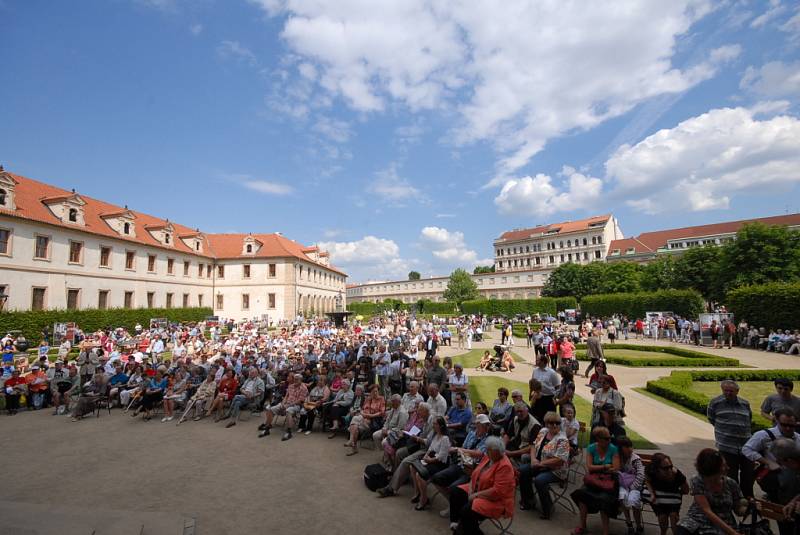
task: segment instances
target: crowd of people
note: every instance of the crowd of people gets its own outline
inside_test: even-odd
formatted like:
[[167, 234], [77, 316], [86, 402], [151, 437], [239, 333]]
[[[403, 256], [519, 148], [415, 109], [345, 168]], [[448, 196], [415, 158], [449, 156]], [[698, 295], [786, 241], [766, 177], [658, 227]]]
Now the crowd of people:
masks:
[[[717, 449], [701, 451], [696, 460], [697, 475], [689, 479], [673, 466], [669, 457], [659, 453], [646, 458], [636, 453], [625, 429], [625, 401], [604, 361], [600, 336], [607, 325], [583, 324], [591, 364], [584, 372], [594, 398], [588, 423], [588, 444], [582, 444], [574, 401], [576, 365], [572, 327], [551, 323], [528, 338], [536, 356], [527, 394], [499, 387], [495, 401], [470, 399], [469, 376], [460, 363], [439, 356], [438, 347], [446, 344], [444, 332], [465, 333], [464, 344], [489, 325], [483, 316], [463, 316], [449, 326], [399, 313], [339, 327], [322, 320], [294, 320], [270, 329], [247, 322], [220, 327], [201, 324], [109, 329], [87, 334], [73, 349], [68, 342], [59, 345], [54, 362], [46, 339], [32, 364], [4, 359], [0, 399], [12, 416], [24, 405], [33, 410], [51, 408], [54, 415], [67, 414], [76, 422], [103, 406], [118, 406], [127, 414], [147, 421], [159, 415], [161, 423], [212, 420], [233, 428], [243, 411], [259, 415], [258, 436], [266, 439], [280, 425], [282, 442], [318, 431], [332, 440], [343, 437], [346, 456], [358, 455], [364, 445], [373, 443], [388, 479], [376, 490], [379, 497], [397, 496], [408, 483], [415, 511], [430, 508], [430, 484], [450, 503], [440, 514], [449, 519], [450, 528], [460, 533], [479, 533], [482, 520], [513, 517], [515, 509], [537, 509], [541, 518], [549, 519], [570, 471], [585, 471], [584, 483], [568, 495], [580, 510], [576, 535], [586, 532], [588, 514], [600, 514], [604, 535], [609, 531], [609, 520], [623, 513], [629, 534], [643, 533], [642, 508], [648, 503], [658, 518], [662, 534], [738, 533], [733, 512], [742, 512], [757, 480], [769, 500], [785, 506], [786, 520], [780, 524], [781, 534], [794, 533], [800, 511], [800, 435], [795, 431], [800, 400], [792, 394], [792, 381], [776, 379], [776, 394], [764, 400], [759, 412], [776, 424], [773, 428], [752, 434], [750, 405], [738, 396], [738, 387], [732, 380], [721, 383], [722, 395], [709, 403], [708, 416], [717, 437]], [[681, 514], [682, 497], [689, 492], [694, 497], [688, 511]]]

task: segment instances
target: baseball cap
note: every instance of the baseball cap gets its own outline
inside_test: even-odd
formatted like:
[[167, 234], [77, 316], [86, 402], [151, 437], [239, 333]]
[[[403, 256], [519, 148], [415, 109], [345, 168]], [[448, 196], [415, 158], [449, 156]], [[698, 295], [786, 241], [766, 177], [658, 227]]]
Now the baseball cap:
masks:
[[476, 423], [485, 424], [489, 424], [490, 422], [488, 415], [484, 414], [478, 414], [475, 419]]

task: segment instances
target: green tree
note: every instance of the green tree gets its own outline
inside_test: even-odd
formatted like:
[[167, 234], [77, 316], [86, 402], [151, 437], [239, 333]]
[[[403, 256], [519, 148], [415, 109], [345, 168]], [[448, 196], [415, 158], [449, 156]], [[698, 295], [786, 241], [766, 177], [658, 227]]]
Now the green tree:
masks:
[[726, 291], [747, 285], [755, 285], [773, 282], [789, 282], [800, 280], [800, 233], [792, 231], [783, 226], [769, 226], [759, 223], [744, 225], [738, 232], [735, 240], [723, 246], [719, 260], [719, 283], [722, 290]]
[[494, 273], [495, 271], [495, 267], [496, 266], [493, 265], [489, 266], [476, 266], [474, 269], [473, 274]]
[[714, 245], [706, 245], [708, 246], [691, 248], [675, 260], [675, 286], [680, 289], [693, 289], [697, 291], [708, 301], [714, 301], [721, 298], [719, 279], [718, 275], [720, 258], [722, 249]]
[[551, 273], [543, 288], [542, 295], [549, 297], [562, 297], [573, 296], [579, 300], [585, 295], [592, 293], [592, 284], [591, 275], [597, 275], [597, 273], [603, 268], [593, 267], [591, 274], [586, 268], [587, 266], [571, 263], [567, 263], [559, 266]]
[[459, 268], [452, 272], [449, 279], [447, 287], [443, 294], [445, 300], [456, 303], [460, 306], [462, 302], [469, 300], [477, 299], [481, 296], [478, 291], [477, 285], [472, 279], [469, 273], [463, 269]]
[[643, 290], [648, 291], [654, 291], [662, 289], [668, 289], [679, 288], [676, 284], [676, 263], [675, 258], [671, 255], [664, 255], [658, 257], [653, 261], [642, 268], [640, 283]]
[[589, 267], [596, 263], [604, 266], [597, 290], [597, 293], [606, 294], [639, 292], [641, 289], [640, 281], [642, 268], [639, 264], [632, 262], [616, 262], [605, 264], [596, 262], [585, 267]]
[[416, 280], [420, 280], [421, 276], [419, 272], [415, 271], [411, 271], [408, 275], [408, 280], [412, 280], [412, 281]]

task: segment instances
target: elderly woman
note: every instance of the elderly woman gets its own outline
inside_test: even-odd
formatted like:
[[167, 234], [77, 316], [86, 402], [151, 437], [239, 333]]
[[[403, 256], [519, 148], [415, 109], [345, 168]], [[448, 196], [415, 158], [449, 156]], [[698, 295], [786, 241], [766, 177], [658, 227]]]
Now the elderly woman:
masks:
[[603, 424], [602, 416], [599, 411], [605, 406], [611, 404], [614, 408], [615, 416], [618, 422], [621, 423], [621, 413], [623, 406], [622, 395], [612, 387], [612, 377], [604, 375], [600, 377], [600, 388], [594, 394], [593, 404], [592, 425]]
[[238, 389], [238, 381], [236, 378], [234, 368], [227, 368], [224, 372], [223, 376], [218, 385], [218, 392], [213, 402], [208, 409], [206, 413], [207, 418], [216, 412], [215, 423], [221, 419], [225, 402], [230, 402]]
[[552, 508], [552, 502], [549, 492], [550, 485], [564, 480], [567, 474], [567, 468], [570, 452], [570, 447], [568, 439], [561, 429], [561, 418], [553, 411], [546, 413], [544, 417], [545, 428], [540, 430], [534, 442], [530, 448], [530, 462], [520, 465], [520, 476], [521, 510], [534, 508], [533, 486], [540, 501], [542, 519], [549, 519]]
[[350, 388], [351, 384], [349, 380], [346, 379], [341, 381], [341, 389], [335, 394], [328, 411], [329, 416], [332, 423], [331, 432], [328, 438], [333, 440], [339, 428], [339, 423], [349, 411], [354, 401], [354, 391]]
[[146, 421], [151, 419], [151, 413], [154, 407], [162, 400], [168, 385], [168, 379], [163, 375], [161, 370], [157, 370], [154, 377], [148, 382], [143, 394], [141, 407], [134, 413], [134, 417], [142, 408], [144, 411], [143, 419]]
[[489, 414], [490, 419], [494, 425], [502, 429], [506, 428], [513, 416], [513, 406], [509, 401], [509, 390], [504, 387], [500, 387], [497, 391], [498, 399], [495, 400]]
[[676, 535], [699, 534], [718, 534], [735, 535], [737, 531], [737, 523], [734, 513], [742, 515], [747, 507], [747, 502], [735, 480], [727, 476], [727, 466], [724, 458], [720, 452], [707, 447], [698, 454], [695, 464], [698, 474], [691, 479], [690, 484], [693, 501], [684, 517], [678, 522]]
[[401, 436], [395, 437], [391, 435], [386, 437], [381, 444], [388, 462], [395, 469], [398, 462], [397, 453], [401, 448], [412, 449], [408, 446], [412, 445], [409, 436], [406, 434], [416, 427], [419, 431], [424, 428], [430, 415], [428, 403], [421, 402], [416, 404], [412, 410], [408, 412], [408, 417]]
[[486, 439], [485, 446], [487, 451], [481, 462], [473, 469], [470, 482], [454, 489], [450, 497], [450, 528], [465, 535], [474, 535], [482, 533], [479, 527], [480, 522], [487, 518], [501, 518], [513, 516], [514, 510], [515, 482], [514, 468], [505, 453], [505, 447], [501, 438], [492, 436]]
[[602, 535], [608, 535], [609, 517], [615, 517], [618, 511], [617, 473], [620, 467], [620, 460], [617, 447], [611, 444], [611, 436], [607, 428], [599, 426], [592, 430], [592, 435], [595, 441], [586, 448], [585, 463], [587, 474], [582, 487], [572, 492], [571, 497], [580, 509], [580, 526], [571, 531], [573, 535], [583, 535], [586, 531], [587, 515], [600, 513], [602, 524]]
[[351, 451], [347, 453], [348, 457], [358, 453], [358, 441], [359, 435], [363, 432], [374, 432], [381, 428], [386, 410], [386, 405], [385, 398], [380, 395], [380, 389], [379, 385], [374, 384], [370, 386], [370, 393], [359, 412], [353, 414], [349, 426], [350, 440], [344, 445], [350, 447]]
[[327, 381], [325, 375], [321, 375], [317, 378], [316, 385], [309, 391], [300, 414], [299, 425], [299, 429], [306, 435], [311, 434], [314, 422], [317, 414], [321, 409], [324, 403], [327, 402], [331, 395], [330, 389], [326, 385]]
[[193, 421], [199, 421], [202, 417], [207, 404], [211, 404], [215, 397], [217, 385], [213, 374], [208, 374], [203, 382], [198, 387], [190, 402], [194, 404], [194, 414]]
[[440, 416], [435, 419], [433, 423], [434, 433], [428, 443], [428, 448], [423, 458], [412, 463], [410, 472], [416, 493], [411, 502], [415, 504], [414, 509], [420, 511], [426, 509], [429, 505], [427, 494], [428, 480], [434, 475], [447, 467], [451, 443], [447, 431], [447, 424], [445, 418]]

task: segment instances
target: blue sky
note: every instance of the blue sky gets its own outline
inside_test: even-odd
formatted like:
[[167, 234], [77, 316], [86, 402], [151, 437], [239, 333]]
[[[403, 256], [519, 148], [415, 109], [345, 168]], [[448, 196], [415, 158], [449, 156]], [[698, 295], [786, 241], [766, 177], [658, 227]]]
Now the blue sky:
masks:
[[619, 218], [624, 233], [800, 211], [800, 6], [784, 1], [631, 0], [606, 3], [506, 1], [226, 0], [86, 0], [79, 2], [0, 0], [0, 70], [0, 162], [11, 171], [212, 232], [280, 232], [303, 243], [322, 243], [355, 282], [402, 277], [412, 268], [427, 276], [486, 262], [492, 255], [492, 240], [505, 230], [611, 212]]

